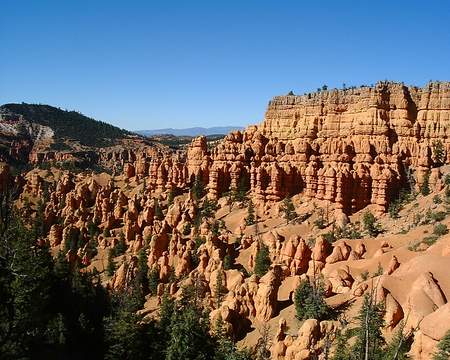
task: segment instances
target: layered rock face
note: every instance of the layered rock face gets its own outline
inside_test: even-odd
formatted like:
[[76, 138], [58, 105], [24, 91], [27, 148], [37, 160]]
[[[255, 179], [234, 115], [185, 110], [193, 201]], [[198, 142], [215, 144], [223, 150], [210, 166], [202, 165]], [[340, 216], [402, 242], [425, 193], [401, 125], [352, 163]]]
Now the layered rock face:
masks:
[[151, 183], [168, 186], [181, 186], [190, 184], [197, 174], [208, 187], [209, 197], [215, 199], [228, 190], [242, 187], [250, 189], [256, 201], [266, 202], [277, 201], [289, 195], [303, 193], [309, 198], [323, 200], [333, 204], [338, 212], [349, 214], [359, 210], [370, 204], [380, 213], [385, 211], [390, 200], [398, 191], [400, 187], [408, 183], [413, 173], [416, 180], [416, 186], [420, 186], [425, 176], [439, 161], [436, 147], [442, 144], [444, 161], [448, 161], [450, 142], [446, 137], [450, 129], [450, 83], [437, 82], [429, 84], [423, 88], [409, 87], [399, 83], [381, 82], [372, 87], [366, 87], [327, 91], [299, 96], [292, 95], [275, 97], [269, 104], [262, 124], [248, 127], [244, 132], [231, 133], [209, 153], [204, 137], [195, 139], [189, 147], [185, 161], [141, 159], [148, 162], [149, 176], [157, 178]]

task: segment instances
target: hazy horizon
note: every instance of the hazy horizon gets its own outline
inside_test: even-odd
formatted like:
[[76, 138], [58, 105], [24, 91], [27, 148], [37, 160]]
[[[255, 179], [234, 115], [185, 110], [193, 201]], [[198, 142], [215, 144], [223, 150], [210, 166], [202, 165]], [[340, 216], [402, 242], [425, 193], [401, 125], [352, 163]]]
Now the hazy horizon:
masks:
[[0, 103], [18, 102], [41, 103], [79, 111], [88, 116], [134, 131], [152, 129], [227, 126], [244, 126], [260, 122], [271, 97], [293, 91], [300, 94], [314, 91], [326, 83], [330, 88], [374, 83], [386, 79], [422, 86], [430, 80], [450, 80], [450, 33], [447, 25], [450, 20], [450, 4], [442, 1], [379, 1], [375, 6], [364, 2], [332, 1], [301, 3], [294, 1], [278, 3], [256, 1], [219, 3], [174, 1], [169, 4], [139, 1], [121, 2], [99, 0], [94, 3], [84, 0], [73, 2], [45, 0], [39, 2], [5, 0], [0, 17], [0, 35], [3, 53], [0, 59]]

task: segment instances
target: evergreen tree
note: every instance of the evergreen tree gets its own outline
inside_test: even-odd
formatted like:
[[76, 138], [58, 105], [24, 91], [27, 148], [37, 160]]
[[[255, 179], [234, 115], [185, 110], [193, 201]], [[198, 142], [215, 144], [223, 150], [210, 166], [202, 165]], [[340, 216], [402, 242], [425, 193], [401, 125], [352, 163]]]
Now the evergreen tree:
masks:
[[244, 350], [241, 351], [237, 349], [235, 344], [233, 342], [226, 334], [223, 328], [223, 320], [219, 317], [218, 321], [215, 327], [215, 340], [216, 340], [214, 360], [251, 360], [250, 354], [248, 351]]
[[202, 182], [200, 174], [195, 175], [195, 179], [193, 184], [191, 188], [191, 192], [195, 200], [200, 200], [204, 195], [204, 191], [205, 187], [203, 183]]
[[280, 211], [282, 212], [287, 224], [298, 216], [296, 214], [294, 205], [291, 198], [290, 197], [286, 197], [283, 201], [280, 207]]
[[366, 211], [363, 215], [363, 219], [362, 220], [364, 228], [368, 233], [371, 236], [375, 237], [383, 231], [381, 225], [377, 222], [375, 217], [370, 211]]
[[362, 359], [367, 360], [373, 360], [384, 359], [385, 352], [383, 351], [384, 339], [381, 332], [383, 325], [383, 318], [384, 310], [382, 304], [375, 302], [375, 298], [373, 292], [366, 294], [361, 309], [357, 318], [359, 326], [356, 330], [356, 342], [352, 349], [352, 359], [358, 360]]
[[438, 140], [433, 142], [432, 147], [432, 156], [434, 164], [434, 167], [438, 167], [444, 165], [446, 160], [445, 153], [445, 149], [441, 140]]
[[218, 208], [217, 202], [212, 200], [206, 199], [203, 202], [201, 212], [201, 217], [206, 219], [213, 218]]
[[427, 171], [424, 176], [422, 186], [421, 184], [420, 191], [423, 196], [425, 196], [429, 195], [431, 191], [429, 185], [430, 172], [428, 171]]
[[157, 288], [159, 283], [159, 272], [157, 268], [155, 267], [149, 271], [148, 272], [148, 285], [150, 294], [154, 296], [157, 292]]
[[399, 328], [396, 332], [391, 341], [388, 345], [386, 351], [386, 359], [391, 360], [404, 360], [408, 358], [407, 353], [410, 349], [410, 339], [404, 331], [405, 329], [405, 321], [400, 321]]
[[223, 277], [221, 269], [219, 269], [217, 275], [215, 287], [216, 303], [217, 308], [219, 308], [220, 307], [223, 300], [223, 297], [226, 290], [223, 283]]
[[154, 215], [156, 219], [162, 221], [164, 219], [164, 215], [158, 200], [156, 197], [154, 200]]
[[114, 253], [113, 249], [109, 249], [108, 253], [107, 264], [106, 273], [107, 271], [108, 276], [113, 276], [116, 269], [116, 266], [114, 261], [114, 257], [113, 253]]
[[269, 252], [269, 250], [267, 246], [261, 242], [255, 258], [255, 265], [254, 270], [255, 274], [259, 277], [261, 277], [266, 274], [269, 268], [270, 268], [271, 262]]
[[114, 292], [112, 300], [112, 312], [110, 316], [106, 318], [104, 323], [105, 333], [105, 354], [104, 359], [108, 360], [123, 359], [135, 360], [160, 359], [163, 357], [159, 342], [157, 328], [155, 322], [145, 323], [142, 322], [142, 317], [136, 314], [136, 311], [142, 307], [144, 299], [139, 285], [136, 281], [128, 289]]
[[232, 269], [233, 265], [233, 260], [230, 254], [226, 254], [223, 261], [224, 269], [224, 270], [228, 270]]
[[446, 360], [450, 359], [450, 331], [448, 331], [445, 335], [439, 342], [437, 346], [438, 351], [434, 354], [433, 359], [434, 360]]
[[115, 245], [113, 249], [113, 254], [114, 256], [118, 256], [122, 255], [126, 252], [127, 248], [126, 242], [125, 240], [125, 236], [123, 232], [120, 232], [118, 241]]
[[175, 193], [174, 190], [170, 190], [168, 194], [167, 203], [168, 201], [168, 207], [170, 207], [174, 202]]
[[255, 212], [254, 206], [252, 201], [251, 200], [248, 202], [247, 213], [247, 217], [245, 218], [245, 222], [247, 226], [255, 224], [256, 221]]
[[146, 248], [141, 248], [138, 254], [138, 269], [136, 277], [136, 279], [141, 289], [144, 294], [148, 294], [150, 290], [149, 289], [149, 283], [148, 272], [149, 270], [147, 262], [147, 255], [145, 249]]
[[313, 318], [320, 321], [325, 319], [330, 316], [331, 308], [326, 303], [324, 294], [323, 285], [319, 281], [315, 281], [312, 285], [308, 280], [303, 280], [295, 291], [294, 299], [295, 307], [298, 319], [303, 320]]
[[334, 360], [349, 360], [351, 357], [349, 353], [348, 334], [348, 332], [343, 329], [339, 329], [336, 334], [335, 342], [336, 344], [334, 349], [334, 353], [331, 359]]
[[191, 360], [206, 360], [213, 359], [215, 351], [214, 350], [215, 344], [209, 333], [209, 317], [196, 303], [195, 298], [190, 298], [185, 306], [178, 304], [172, 316], [169, 337], [166, 354], [166, 360], [178, 360], [182, 359]]
[[45, 208], [44, 204], [42, 200], [39, 200], [36, 206], [36, 214], [35, 218], [33, 222], [32, 230], [33, 236], [35, 240], [46, 235], [46, 227], [44, 219], [44, 212]]
[[271, 358], [270, 347], [270, 336], [269, 331], [270, 327], [266, 324], [265, 323], [260, 330], [260, 338], [259, 338], [255, 348], [256, 354], [256, 360], [270, 360]]

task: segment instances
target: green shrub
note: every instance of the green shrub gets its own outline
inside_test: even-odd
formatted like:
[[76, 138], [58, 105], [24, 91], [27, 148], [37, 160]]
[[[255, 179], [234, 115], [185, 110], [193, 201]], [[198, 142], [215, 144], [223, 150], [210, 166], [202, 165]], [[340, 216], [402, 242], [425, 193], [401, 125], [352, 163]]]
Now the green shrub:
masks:
[[375, 237], [383, 231], [381, 225], [377, 222], [375, 216], [370, 212], [368, 211], [364, 213], [362, 221], [363, 221], [364, 228], [368, 233], [371, 236]]
[[446, 212], [442, 211], [438, 211], [440, 212], [435, 212], [431, 214], [431, 217], [434, 222], [439, 222], [445, 219], [447, 215]]
[[422, 242], [429, 246], [433, 245], [437, 240], [438, 240], [439, 236], [435, 234], [434, 235], [428, 236], [423, 239]]
[[225, 270], [229, 270], [232, 269], [233, 264], [233, 260], [231, 256], [228, 254], [224, 256], [223, 265]]
[[438, 236], [442, 236], [448, 234], [449, 231], [447, 225], [440, 223], [439, 223], [435, 225], [433, 230], [433, 234]]
[[326, 226], [326, 222], [324, 216], [324, 211], [323, 209], [319, 209], [319, 213], [318, 218], [314, 221], [314, 225], [318, 228], [320, 229], [324, 229]]
[[432, 147], [432, 158], [434, 163], [434, 167], [438, 167], [443, 165], [445, 162], [446, 158], [445, 153], [445, 149], [443, 145], [442, 141], [438, 140], [433, 142]]
[[322, 235], [325, 240], [329, 243], [331, 244], [335, 242], [337, 239], [334, 231], [333, 230], [328, 232]]
[[186, 223], [183, 228], [183, 234], [184, 236], [188, 236], [191, 232], [191, 227], [192, 227], [190, 223]]
[[450, 329], [439, 342], [437, 346], [438, 351], [434, 354], [433, 359], [434, 360], [446, 360], [450, 359]]
[[300, 320], [304, 320], [312, 318], [320, 321], [328, 318], [331, 314], [331, 308], [326, 304], [323, 287], [322, 283], [312, 284], [307, 280], [303, 280], [295, 291], [294, 300], [297, 317]]
[[202, 218], [210, 218], [214, 217], [216, 210], [217, 212], [218, 206], [218, 205], [216, 201], [206, 199], [203, 201], [201, 213]]
[[433, 203], [436, 204], [441, 204], [442, 202], [442, 200], [440, 196], [439, 195], [435, 195], [433, 198]]

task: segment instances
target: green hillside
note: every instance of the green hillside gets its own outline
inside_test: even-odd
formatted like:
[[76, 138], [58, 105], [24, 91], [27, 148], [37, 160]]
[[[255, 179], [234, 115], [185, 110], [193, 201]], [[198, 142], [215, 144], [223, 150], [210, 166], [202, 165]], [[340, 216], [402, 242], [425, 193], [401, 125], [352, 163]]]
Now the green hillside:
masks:
[[127, 136], [129, 132], [104, 122], [93, 119], [75, 111], [68, 111], [48, 105], [32, 104], [23, 103], [19, 104], [10, 103], [12, 104], [6, 104], [0, 107], [0, 112], [12, 113], [23, 116], [27, 121], [50, 127], [54, 131], [56, 142], [60, 142], [65, 139], [71, 139], [77, 141], [81, 144], [87, 146], [102, 147], [111, 145], [117, 140]]

